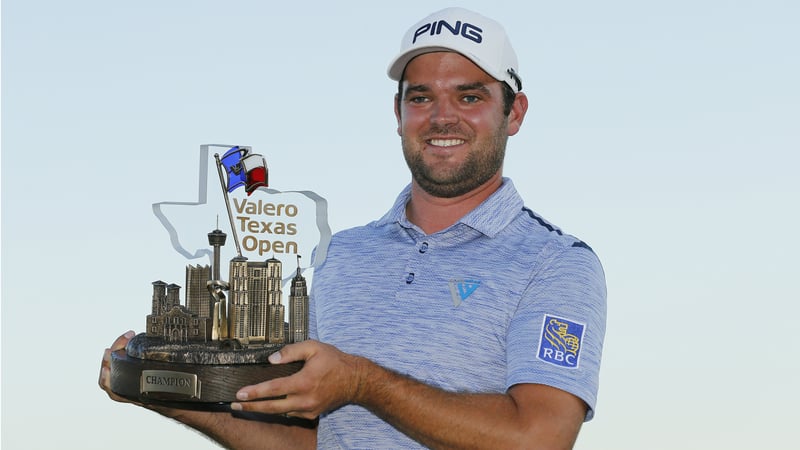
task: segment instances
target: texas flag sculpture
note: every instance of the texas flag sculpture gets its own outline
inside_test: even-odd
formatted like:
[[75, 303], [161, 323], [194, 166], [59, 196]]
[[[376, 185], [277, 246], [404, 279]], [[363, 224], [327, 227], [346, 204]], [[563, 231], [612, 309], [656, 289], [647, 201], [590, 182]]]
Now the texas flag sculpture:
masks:
[[[261, 154], [250, 153], [250, 147], [232, 146], [221, 158], [218, 153], [214, 155], [217, 163], [217, 168], [224, 199], [230, 222], [238, 256], [242, 256], [241, 246], [237, 234], [228, 194], [243, 186], [249, 197], [258, 187], [268, 187], [268, 171], [266, 161]], [[224, 181], [227, 174], [227, 183]]]
[[268, 186], [268, 170], [266, 162], [263, 156], [259, 154], [250, 153], [250, 148], [235, 146], [230, 149], [218, 160], [220, 165], [223, 167], [227, 175], [227, 192], [232, 192], [240, 187], [244, 186], [248, 196], [258, 188]]

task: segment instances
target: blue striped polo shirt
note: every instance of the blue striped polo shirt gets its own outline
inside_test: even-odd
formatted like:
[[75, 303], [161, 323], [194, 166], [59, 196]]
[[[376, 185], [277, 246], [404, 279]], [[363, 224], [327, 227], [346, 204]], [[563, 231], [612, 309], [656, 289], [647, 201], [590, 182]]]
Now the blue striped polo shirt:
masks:
[[[407, 220], [404, 209], [411, 196], [408, 185], [385, 216], [367, 225], [339, 232], [331, 240], [326, 260], [315, 271], [311, 290], [310, 327], [312, 337], [352, 354], [364, 356], [385, 367], [444, 390], [456, 392], [501, 393], [519, 383], [549, 384], [583, 399], [589, 407], [586, 420], [594, 415], [606, 312], [606, 287], [601, 263], [588, 245], [553, 226], [526, 207], [510, 179], [503, 179], [503, 185], [484, 202], [447, 229], [429, 235]], [[319, 448], [422, 448], [359, 405], [348, 405], [321, 417], [318, 433]]]

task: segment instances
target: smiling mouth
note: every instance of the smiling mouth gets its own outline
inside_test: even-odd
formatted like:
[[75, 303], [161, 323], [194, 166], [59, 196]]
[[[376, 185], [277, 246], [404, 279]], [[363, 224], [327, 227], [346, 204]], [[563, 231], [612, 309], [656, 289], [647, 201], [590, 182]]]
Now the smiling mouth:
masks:
[[431, 139], [427, 141], [430, 145], [441, 147], [448, 147], [460, 145], [466, 142], [462, 139]]

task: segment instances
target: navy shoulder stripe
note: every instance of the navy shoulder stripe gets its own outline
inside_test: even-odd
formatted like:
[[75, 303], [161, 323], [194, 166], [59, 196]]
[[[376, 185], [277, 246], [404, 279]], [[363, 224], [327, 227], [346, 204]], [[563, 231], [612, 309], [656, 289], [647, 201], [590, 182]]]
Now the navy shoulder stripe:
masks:
[[560, 230], [555, 228], [551, 225], [546, 222], [541, 218], [534, 213], [533, 211], [526, 207], [522, 207], [523, 211], [527, 212], [528, 215], [539, 223], [539, 224], [547, 229], [551, 232], [555, 232], [559, 235], [563, 234]]
[[583, 248], [587, 249], [588, 250], [593, 253], [594, 253], [593, 249], [587, 244], [585, 242], [581, 241], [577, 241], [572, 244], [572, 247]]
[[[563, 235], [562, 231], [554, 227], [546, 222], [540, 217], [536, 215], [533, 211], [526, 207], [521, 208], [532, 218], [537, 221], [540, 225], [544, 227], [551, 232], [555, 232], [559, 235]], [[572, 244], [572, 247], [579, 248], [583, 248], [588, 250], [593, 253], [594, 253], [593, 249], [589, 245], [582, 241], [578, 240]]]

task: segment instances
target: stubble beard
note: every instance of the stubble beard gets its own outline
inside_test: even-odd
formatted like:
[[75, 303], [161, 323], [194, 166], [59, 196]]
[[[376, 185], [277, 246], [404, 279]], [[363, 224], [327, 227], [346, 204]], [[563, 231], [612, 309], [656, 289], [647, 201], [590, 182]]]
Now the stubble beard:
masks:
[[[401, 137], [404, 156], [414, 180], [426, 193], [439, 198], [454, 198], [468, 193], [476, 189], [491, 179], [502, 167], [507, 139], [505, 122], [485, 140], [476, 142], [467, 155], [463, 163], [458, 166], [442, 170], [428, 165], [424, 160], [422, 152], [418, 148], [423, 144], [418, 144], [405, 136]], [[431, 130], [430, 134], [453, 134], [448, 130]]]

